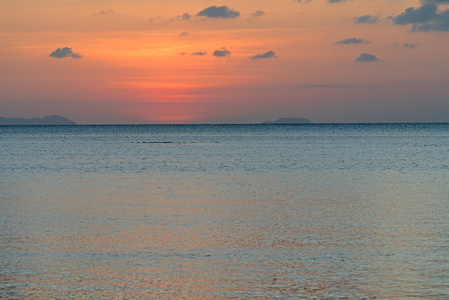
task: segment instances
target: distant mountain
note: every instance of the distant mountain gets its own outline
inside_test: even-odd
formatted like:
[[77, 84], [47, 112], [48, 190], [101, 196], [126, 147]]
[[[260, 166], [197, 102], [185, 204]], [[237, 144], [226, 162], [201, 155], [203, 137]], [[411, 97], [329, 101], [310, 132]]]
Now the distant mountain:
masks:
[[283, 117], [285, 118], [280, 118], [275, 121], [265, 121], [261, 123], [263, 124], [312, 124], [313, 122], [307, 119], [303, 118], [287, 118]]
[[71, 120], [58, 115], [54, 115], [50, 116], [47, 116], [43, 118], [35, 118], [31, 119], [21, 118], [6, 118], [0, 117], [0, 125], [76, 125], [76, 123], [75, 122]]

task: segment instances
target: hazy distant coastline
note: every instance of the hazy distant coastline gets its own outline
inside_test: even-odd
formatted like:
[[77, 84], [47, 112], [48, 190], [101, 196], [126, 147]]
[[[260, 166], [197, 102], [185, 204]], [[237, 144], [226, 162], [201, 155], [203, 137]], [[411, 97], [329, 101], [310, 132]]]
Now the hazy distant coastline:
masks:
[[77, 123], [71, 120], [61, 116], [57, 115], [50, 115], [52, 116], [47, 116], [43, 118], [34, 118], [30, 119], [22, 118], [6, 118], [0, 117], [0, 125], [76, 125]]
[[282, 117], [284, 118], [280, 118], [274, 121], [265, 121], [261, 123], [263, 124], [312, 124], [313, 122], [307, 119], [303, 118], [290, 118]]

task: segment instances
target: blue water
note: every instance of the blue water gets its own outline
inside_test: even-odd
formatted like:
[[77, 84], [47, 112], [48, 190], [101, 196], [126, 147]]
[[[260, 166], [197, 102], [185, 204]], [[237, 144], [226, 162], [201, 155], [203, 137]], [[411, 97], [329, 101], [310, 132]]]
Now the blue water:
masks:
[[290, 298], [333, 299], [449, 299], [449, 128], [449, 124], [327, 124], [323, 125], [150, 125], [102, 126], [0, 126], [0, 298], [15, 299], [264, 299]]

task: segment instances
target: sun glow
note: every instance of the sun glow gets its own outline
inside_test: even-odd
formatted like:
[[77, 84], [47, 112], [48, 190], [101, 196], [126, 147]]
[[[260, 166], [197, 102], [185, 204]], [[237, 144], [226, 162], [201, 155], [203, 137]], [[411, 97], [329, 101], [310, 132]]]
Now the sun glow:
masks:
[[[4, 1], [0, 4], [0, 95], [1, 113], [13, 115], [25, 110], [32, 115], [60, 114], [82, 123], [112, 122], [151, 122], [189, 122], [193, 120], [254, 120], [275, 119], [282, 115], [296, 114], [318, 121], [355, 121], [363, 114], [375, 120], [391, 99], [397, 99], [393, 116], [403, 116], [402, 107], [412, 107], [409, 116], [419, 116], [423, 106], [432, 107], [432, 115], [447, 120], [440, 112], [447, 111], [444, 98], [448, 93], [446, 81], [448, 39], [444, 39], [447, 29], [439, 19], [428, 22], [427, 26], [441, 26], [433, 30], [410, 33], [413, 24], [395, 24], [390, 17], [402, 14], [409, 7], [419, 8], [423, 1], [331, 1], [325, 0], [303, 1], [245, 1], [229, 0], [226, 5], [240, 14], [199, 16], [198, 12], [213, 4], [193, 0], [189, 2], [174, 0], [167, 2], [132, 0], [126, 2], [115, 0], [105, 2], [40, 0], [38, 4], [30, 0]], [[338, 45], [337, 41], [359, 38], [370, 42]], [[364, 52], [378, 59], [370, 62], [355, 61]], [[357, 24], [354, 19], [369, 15], [374, 22]], [[70, 55], [50, 56], [56, 49], [66, 49]], [[445, 6], [438, 1], [438, 12], [444, 12]], [[417, 83], [426, 86], [417, 91]], [[426, 105], [417, 99], [427, 99]]]

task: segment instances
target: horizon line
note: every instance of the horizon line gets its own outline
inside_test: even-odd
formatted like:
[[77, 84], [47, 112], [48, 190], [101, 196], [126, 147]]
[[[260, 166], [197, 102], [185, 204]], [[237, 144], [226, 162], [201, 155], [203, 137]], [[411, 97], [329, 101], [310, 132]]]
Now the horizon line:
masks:
[[0, 124], [0, 126], [121, 126], [119, 125], [128, 126], [138, 126], [155, 125], [159, 126], [182, 125], [260, 125], [264, 126], [279, 125], [308, 125], [306, 126], [315, 125], [370, 125], [368, 124], [376, 125], [385, 124], [383, 125], [392, 124], [449, 124], [449, 121], [422, 121], [418, 122], [328, 122], [306, 123], [268, 123], [270, 124], [259, 122], [261, 123], [88, 123], [66, 124], [38, 124], [34, 125], [26, 124], [22, 125], [16, 124], [7, 125]]

